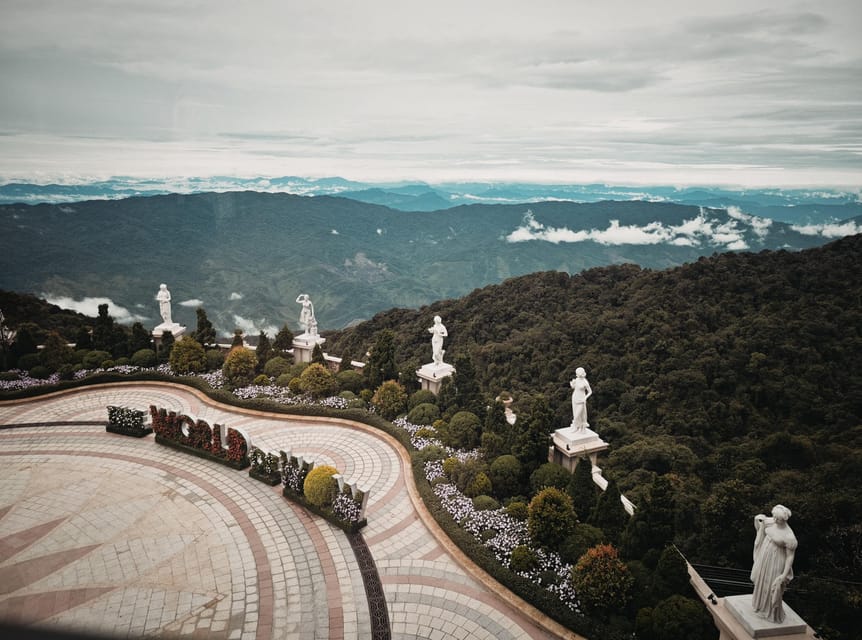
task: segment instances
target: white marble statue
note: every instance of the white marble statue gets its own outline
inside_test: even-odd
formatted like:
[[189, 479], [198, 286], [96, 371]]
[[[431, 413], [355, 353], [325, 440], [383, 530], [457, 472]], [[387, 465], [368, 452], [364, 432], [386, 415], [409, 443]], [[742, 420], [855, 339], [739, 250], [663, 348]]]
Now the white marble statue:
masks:
[[790, 510], [782, 505], [776, 505], [772, 510], [772, 518], [760, 513], [753, 519], [756, 532], [753, 554], [753, 565], [750, 578], [754, 584], [754, 591], [752, 597], [752, 608], [760, 616], [771, 622], [780, 623], [786, 618], [782, 604], [783, 594], [788, 584], [793, 577], [792, 566], [797, 546], [797, 539], [787, 522], [791, 514]]
[[314, 308], [312, 303], [308, 294], [301, 294], [297, 297], [296, 302], [302, 305], [302, 309], [300, 313], [299, 323], [305, 334], [317, 335], [317, 322], [314, 313]]
[[573, 390], [572, 397], [572, 404], [573, 418], [570, 427], [577, 431], [581, 431], [589, 427], [587, 416], [586, 399], [592, 395], [592, 390], [586, 378], [586, 371], [581, 367], [576, 368], [576, 377], [570, 381], [570, 386]]
[[171, 309], [171, 295], [166, 284], [162, 283], [156, 295], [156, 299], [159, 303], [160, 314], [164, 325], [172, 325]]
[[434, 317], [434, 325], [427, 330], [433, 335], [431, 340], [432, 348], [432, 358], [435, 365], [442, 365], [445, 352], [443, 349], [443, 338], [448, 336], [446, 328], [442, 323], [441, 317], [438, 315]]

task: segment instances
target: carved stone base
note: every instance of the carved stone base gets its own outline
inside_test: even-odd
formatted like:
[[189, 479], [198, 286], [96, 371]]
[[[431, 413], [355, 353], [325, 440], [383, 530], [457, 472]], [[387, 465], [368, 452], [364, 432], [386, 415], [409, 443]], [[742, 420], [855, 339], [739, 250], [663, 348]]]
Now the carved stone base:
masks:
[[317, 345], [323, 345], [326, 340], [318, 335], [303, 333], [293, 339], [293, 350], [295, 363], [307, 363], [311, 362], [314, 348]]
[[549, 452], [549, 461], [560, 465], [573, 472], [581, 458], [588, 458], [591, 462], [593, 467], [597, 467], [597, 457], [598, 453], [608, 448], [608, 444], [601, 439], [595, 432], [588, 428], [580, 430], [569, 427], [557, 430], [553, 433], [553, 445]]
[[432, 363], [424, 364], [416, 373], [422, 389], [431, 391], [434, 395], [438, 395], [443, 379], [452, 375], [455, 370], [452, 365], [445, 363], [440, 364]]
[[778, 637], [782, 638], [796, 636], [805, 637], [807, 626], [803, 619], [784, 602], [783, 606], [785, 614], [785, 622], [779, 623], [770, 622], [759, 616], [751, 607], [751, 594], [730, 596], [723, 599], [727, 609], [742, 626], [751, 638]]

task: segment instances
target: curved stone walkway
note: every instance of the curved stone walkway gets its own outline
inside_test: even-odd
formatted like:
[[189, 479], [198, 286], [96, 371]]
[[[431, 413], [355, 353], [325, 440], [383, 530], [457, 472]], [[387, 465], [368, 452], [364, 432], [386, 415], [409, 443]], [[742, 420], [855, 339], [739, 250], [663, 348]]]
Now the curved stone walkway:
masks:
[[405, 452], [390, 436], [356, 423], [253, 412], [216, 404], [189, 388], [158, 383], [104, 385], [25, 401], [0, 403], [0, 426], [20, 425], [0, 430], [0, 621], [130, 637], [169, 635], [247, 640], [277, 638], [370, 638], [372, 626], [362, 575], [348, 537], [341, 530], [282, 498], [279, 490], [250, 479], [245, 471], [237, 471], [154, 444], [152, 437], [137, 439], [104, 432], [107, 404], [145, 409], [151, 404], [244, 430], [262, 450], [284, 450], [337, 467], [347, 480], [371, 491], [363, 534], [382, 583], [392, 638], [577, 638], [492, 581], [456, 549], [428, 515], [415, 492]]

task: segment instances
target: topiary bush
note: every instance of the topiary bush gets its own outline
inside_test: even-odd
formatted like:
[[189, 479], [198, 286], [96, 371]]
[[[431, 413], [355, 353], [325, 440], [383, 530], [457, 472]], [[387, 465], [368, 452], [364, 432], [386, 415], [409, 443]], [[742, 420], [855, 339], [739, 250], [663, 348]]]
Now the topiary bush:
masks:
[[207, 370], [212, 371], [222, 368], [225, 360], [225, 353], [219, 349], [210, 349], [206, 351]]
[[253, 384], [259, 386], [269, 386], [271, 383], [270, 378], [265, 374], [260, 374], [253, 379]]
[[518, 572], [528, 572], [533, 570], [537, 565], [537, 559], [535, 554], [532, 549], [525, 545], [520, 545], [515, 547], [512, 551], [510, 559], [510, 566], [513, 571]]
[[288, 373], [293, 364], [292, 362], [285, 358], [280, 356], [276, 356], [268, 360], [265, 364], [263, 370], [264, 373], [271, 378], [278, 378], [282, 375]]
[[506, 514], [515, 519], [521, 521], [526, 521], [529, 515], [528, 506], [525, 502], [516, 500], [508, 504], [505, 509]]
[[411, 394], [408, 399], [408, 410], [411, 411], [420, 404], [437, 404], [437, 398], [430, 390], [422, 389]]
[[473, 498], [473, 506], [477, 511], [490, 510], [496, 510], [500, 506], [497, 500], [490, 496], [485, 494], [479, 495]]
[[482, 495], [490, 494], [492, 490], [492, 484], [485, 472], [479, 472], [468, 485], [465, 494], [468, 497], [476, 497]]
[[350, 391], [357, 394], [364, 388], [364, 378], [358, 371], [352, 370], [345, 370], [337, 373], [336, 378], [339, 388], [346, 391]]
[[337, 482], [331, 477], [338, 472], [336, 468], [328, 465], [322, 465], [311, 470], [306, 477], [303, 486], [303, 492], [307, 500], [312, 504], [318, 507], [326, 507], [330, 505], [335, 496], [337, 487]]
[[435, 404], [427, 403], [420, 403], [413, 408], [407, 415], [408, 422], [418, 425], [432, 425], [434, 421], [440, 418], [440, 413], [439, 409]]

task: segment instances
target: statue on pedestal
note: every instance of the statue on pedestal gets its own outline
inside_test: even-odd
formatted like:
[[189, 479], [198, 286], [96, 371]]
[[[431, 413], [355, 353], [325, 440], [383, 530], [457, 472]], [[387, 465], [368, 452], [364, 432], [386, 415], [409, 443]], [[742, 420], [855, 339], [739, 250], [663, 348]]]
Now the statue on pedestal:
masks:
[[156, 299], [159, 303], [160, 315], [164, 324], [168, 325], [172, 325], [171, 308], [171, 295], [166, 284], [162, 283], [156, 295]]
[[443, 324], [440, 315], [434, 316], [434, 325], [427, 330], [433, 335], [431, 340], [432, 348], [432, 358], [435, 365], [442, 365], [445, 351], [443, 349], [443, 338], [448, 336], [446, 328]]
[[302, 305], [302, 309], [300, 313], [299, 323], [305, 334], [317, 335], [317, 322], [315, 318], [313, 305], [308, 294], [301, 294], [297, 297], [296, 302]]
[[759, 514], [753, 519], [756, 532], [753, 554], [753, 565], [750, 578], [754, 584], [754, 591], [752, 597], [752, 608], [760, 616], [771, 622], [780, 623], [786, 618], [782, 604], [783, 594], [788, 584], [793, 577], [792, 565], [798, 543], [794, 533], [787, 523], [792, 511], [782, 505], [776, 505], [772, 510], [772, 518]]
[[573, 390], [572, 397], [572, 404], [573, 418], [570, 427], [577, 431], [582, 431], [589, 427], [587, 419], [586, 399], [592, 395], [592, 390], [586, 378], [586, 371], [581, 367], [576, 368], [576, 377], [570, 381], [570, 386]]

